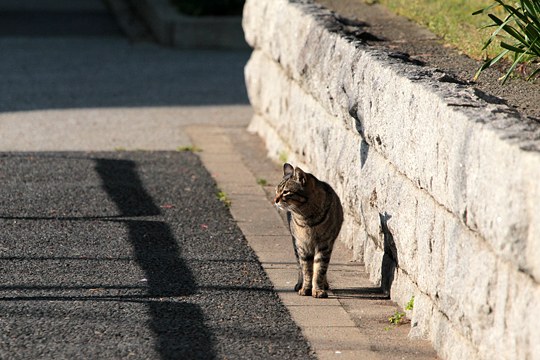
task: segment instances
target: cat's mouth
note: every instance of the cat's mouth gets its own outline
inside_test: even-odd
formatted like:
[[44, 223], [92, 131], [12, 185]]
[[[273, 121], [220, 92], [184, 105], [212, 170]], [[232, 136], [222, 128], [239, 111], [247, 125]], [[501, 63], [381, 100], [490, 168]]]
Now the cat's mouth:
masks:
[[280, 194], [275, 197], [274, 202], [275, 206], [279, 209], [286, 209], [287, 205], [286, 203], [282, 201], [282, 195]]

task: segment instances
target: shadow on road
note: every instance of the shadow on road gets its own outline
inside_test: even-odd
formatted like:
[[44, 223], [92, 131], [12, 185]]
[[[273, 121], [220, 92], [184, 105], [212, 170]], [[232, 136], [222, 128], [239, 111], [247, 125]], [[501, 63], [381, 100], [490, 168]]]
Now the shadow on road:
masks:
[[49, 11], [15, 10], [9, 11], [4, 10], [0, 12], [0, 37], [13, 36], [36, 37], [54, 37], [65, 36], [69, 37], [92, 36], [121, 36], [120, 30], [113, 17], [106, 12], [95, 11]]
[[[86, 166], [94, 162], [94, 169], [101, 184], [101, 188], [116, 207], [117, 213], [111, 216], [18, 216], [0, 215], [2, 229], [8, 228], [10, 223], [26, 223], [32, 233], [39, 232], [38, 224], [49, 223], [46, 227], [55, 232], [73, 223], [80, 224], [65, 242], [72, 252], [88, 253], [92, 250], [85, 247], [85, 238], [91, 237], [81, 226], [101, 232], [100, 228], [106, 226], [126, 230], [118, 235], [120, 244], [127, 240], [131, 247], [130, 256], [125, 253], [112, 253], [108, 256], [65, 256], [54, 254], [39, 256], [0, 256], [0, 261], [5, 265], [17, 268], [18, 264], [31, 264], [27, 271], [45, 275], [43, 279], [26, 284], [33, 274], [19, 276], [13, 273], [3, 277], [16, 283], [0, 285], [0, 319], [13, 311], [35, 311], [45, 317], [45, 323], [53, 323], [56, 307], [50, 314], [46, 308], [53, 308], [55, 303], [61, 308], [73, 308], [74, 313], [64, 316], [68, 318], [82, 312], [76, 308], [103, 309], [99, 304], [107, 303], [108, 311], [126, 304], [146, 306], [149, 320], [146, 325], [153, 334], [153, 343], [156, 351], [162, 359], [174, 359], [180, 356], [214, 358], [215, 354], [212, 332], [205, 326], [203, 311], [200, 306], [183, 299], [196, 293], [197, 287], [192, 271], [182, 258], [180, 246], [168, 223], [162, 220], [162, 211], [148, 192], [139, 175], [136, 162], [131, 160], [75, 156], [74, 160], [67, 156], [49, 156], [44, 153], [43, 158], [49, 161], [86, 161]], [[134, 271], [132, 262], [144, 273], [144, 278], [137, 283], [129, 280]], [[63, 253], [61, 234], [54, 234], [53, 252]], [[106, 239], [99, 239], [96, 246], [106, 253], [110, 253]], [[33, 211], [32, 207], [39, 209], [38, 203], [28, 204], [21, 198], [25, 211]], [[122, 272], [122, 266], [133, 269], [126, 275], [114, 275]], [[76, 191], [89, 192], [78, 182]], [[0, 203], [0, 209], [6, 211], [8, 200]], [[24, 238], [18, 229], [15, 234], [31, 244], [32, 240]], [[68, 328], [75, 325], [68, 322], [57, 329]], [[92, 267], [106, 270], [105, 274], [93, 271]], [[79, 169], [71, 169], [71, 176], [85, 176], [76, 174]], [[51, 275], [56, 285], [46, 283]], [[70, 204], [72, 210], [84, 204]], [[0, 246], [0, 255], [9, 248]], [[121, 249], [122, 245], [114, 245], [112, 249]], [[9, 242], [12, 237], [2, 232]], [[88, 194], [89, 198], [100, 196], [96, 194]], [[24, 177], [18, 187], [24, 187]], [[91, 310], [97, 315], [103, 310]], [[88, 209], [95, 205], [86, 203]], [[59, 192], [71, 191], [59, 188]], [[32, 172], [47, 172], [39, 169]], [[77, 273], [79, 267], [83, 273]], [[90, 193], [100, 189], [95, 188]]]
[[147, 192], [136, 170], [136, 162], [129, 160], [102, 159], [96, 159], [96, 171], [102, 180], [102, 187], [116, 205], [122, 216], [132, 218], [121, 222], [128, 227], [128, 238], [133, 248], [134, 256], [139, 267], [146, 273], [147, 294], [156, 299], [147, 303], [152, 317], [150, 326], [156, 337], [156, 347], [163, 359], [177, 358], [181, 354], [191, 354], [201, 352], [210, 358], [213, 357], [211, 334], [204, 324], [203, 312], [197, 305], [165, 298], [192, 295], [196, 290], [196, 284], [190, 269], [181, 258], [180, 249], [167, 223], [153, 220], [132, 220], [133, 217], [161, 215], [161, 211]]
[[147, 42], [131, 42], [126, 38], [122, 37], [113, 17], [99, 0], [91, 9], [75, 2], [65, 9], [58, 7], [47, 10], [46, 1], [36, 3], [37, 9], [25, 7], [25, 1], [8, 3], [8, 7], [0, 0], [0, 53], [10, 55], [0, 57], [0, 112], [58, 109], [128, 107], [156, 107], [248, 104], [244, 81], [243, 68], [249, 57], [249, 51], [182, 51]]

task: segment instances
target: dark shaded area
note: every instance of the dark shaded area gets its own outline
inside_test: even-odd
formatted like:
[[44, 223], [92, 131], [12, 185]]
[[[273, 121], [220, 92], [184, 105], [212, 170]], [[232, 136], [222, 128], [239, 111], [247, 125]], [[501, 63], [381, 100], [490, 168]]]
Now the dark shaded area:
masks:
[[365, 140], [362, 140], [360, 146], [360, 158], [361, 168], [363, 168], [367, 160], [368, 159], [370, 146], [369, 145]]
[[131, 220], [124, 222], [129, 227], [129, 240], [133, 246], [135, 259], [147, 276], [148, 292], [150, 295], [158, 297], [181, 296], [192, 295], [195, 291], [196, 287], [195, 282], [190, 270], [182, 260], [180, 256], [180, 249], [167, 224], [160, 221], [141, 221]]
[[[181, 258], [180, 249], [169, 227], [165, 222], [149, 220], [125, 220], [129, 233], [128, 238], [133, 248], [134, 258], [146, 275], [147, 293], [154, 298], [185, 296], [195, 294], [196, 285], [191, 271]], [[154, 300], [148, 303], [151, 315], [150, 327], [157, 337], [156, 347], [162, 359], [175, 359], [179, 357], [215, 358], [211, 334], [204, 324], [203, 312], [198, 305], [183, 302]], [[103, 188], [119, 209], [121, 216], [147, 216], [160, 215], [161, 211], [147, 192], [137, 172], [136, 162], [129, 160], [96, 159], [96, 170], [103, 182]]]
[[[102, 180], [102, 187], [118, 208], [120, 212], [120, 216], [146, 216], [159, 215], [161, 212], [151, 197], [146, 191], [136, 171], [136, 163], [130, 160], [101, 159], [97, 159], [95, 168], [97, 172]], [[138, 230], [135, 235], [139, 234]]]
[[201, 51], [176, 51], [151, 44], [131, 45], [121, 38], [104, 41], [75, 39], [71, 40], [48, 40], [38, 44], [22, 39], [0, 41], [0, 52], [11, 55], [0, 59], [0, 112], [52, 109], [125, 107], [202, 106], [221, 104], [248, 104], [243, 74], [243, 69], [249, 57], [249, 52]]
[[366, 140], [364, 130], [363, 119], [361, 115], [358, 110], [358, 102], [350, 102], [348, 110], [349, 114], [354, 120], [355, 128], [362, 140], [361, 141], [359, 152], [360, 154], [360, 163], [362, 169], [366, 162], [369, 155], [370, 145]]
[[245, 0], [171, 0], [172, 4], [177, 7], [179, 11], [185, 14], [195, 16], [241, 16]]
[[389, 300], [389, 293], [380, 287], [370, 288], [372, 287], [360, 287], [358, 288], [336, 289], [332, 289], [332, 291], [338, 298], [347, 299], [358, 299], [381, 300]]
[[67, 37], [82, 36], [121, 36], [120, 30], [113, 16], [107, 12], [91, 11], [4, 11], [0, 11], [0, 36], [48, 37], [69, 36]]
[[399, 264], [397, 250], [392, 234], [388, 227], [388, 222], [391, 218], [391, 216], [385, 212], [384, 214], [379, 214], [381, 226], [381, 230], [383, 234], [384, 248], [384, 252], [382, 266], [381, 270], [382, 274], [381, 287], [383, 292], [387, 294], [390, 293], [395, 271]]
[[153, 331], [157, 336], [156, 348], [161, 355], [161, 359], [177, 359], [181, 358], [190, 359], [213, 359], [217, 358], [214, 349], [213, 338], [204, 324], [204, 314], [202, 310], [198, 305], [189, 303], [168, 301], [169, 302], [157, 301], [152, 301], [149, 305], [152, 318], [150, 325]]
[[405, 63], [418, 66], [425, 66], [426, 64], [425, 62], [411, 57], [409, 53], [396, 51], [398, 52], [392, 52], [388, 53], [388, 57], [395, 59], [399, 59]]
[[329, 16], [322, 16], [320, 20], [325, 23], [325, 26], [331, 31], [341, 35], [353, 42], [356, 42], [361, 44], [365, 44], [369, 42], [378, 42], [386, 40], [366, 30], [370, 27], [369, 23], [364, 21], [360, 21], [354, 18], [346, 17], [336, 13], [333, 13]]

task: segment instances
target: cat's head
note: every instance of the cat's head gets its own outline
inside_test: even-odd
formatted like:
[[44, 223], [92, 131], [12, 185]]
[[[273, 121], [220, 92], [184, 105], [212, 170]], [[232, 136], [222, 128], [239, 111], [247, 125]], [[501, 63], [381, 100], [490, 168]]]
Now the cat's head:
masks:
[[295, 209], [300, 207], [308, 201], [310, 178], [310, 174], [305, 172], [298, 167], [294, 168], [291, 164], [285, 163], [283, 169], [284, 174], [282, 180], [276, 188], [275, 204], [280, 208], [294, 211]]

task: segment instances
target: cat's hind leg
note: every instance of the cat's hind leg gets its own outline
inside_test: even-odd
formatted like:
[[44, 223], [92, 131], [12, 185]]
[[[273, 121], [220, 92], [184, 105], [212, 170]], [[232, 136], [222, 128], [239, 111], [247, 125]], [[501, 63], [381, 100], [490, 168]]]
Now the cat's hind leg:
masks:
[[298, 265], [298, 278], [297, 282], [294, 287], [295, 292], [296, 291], [298, 291], [302, 288], [303, 282], [303, 272], [300, 265]]
[[300, 264], [300, 260], [299, 258], [297, 245], [294, 236], [292, 236], [292, 240], [294, 252], [297, 264], [298, 271], [298, 275], [297, 282], [294, 287], [294, 291], [298, 292], [302, 287], [303, 283], [303, 274], [302, 265]]

